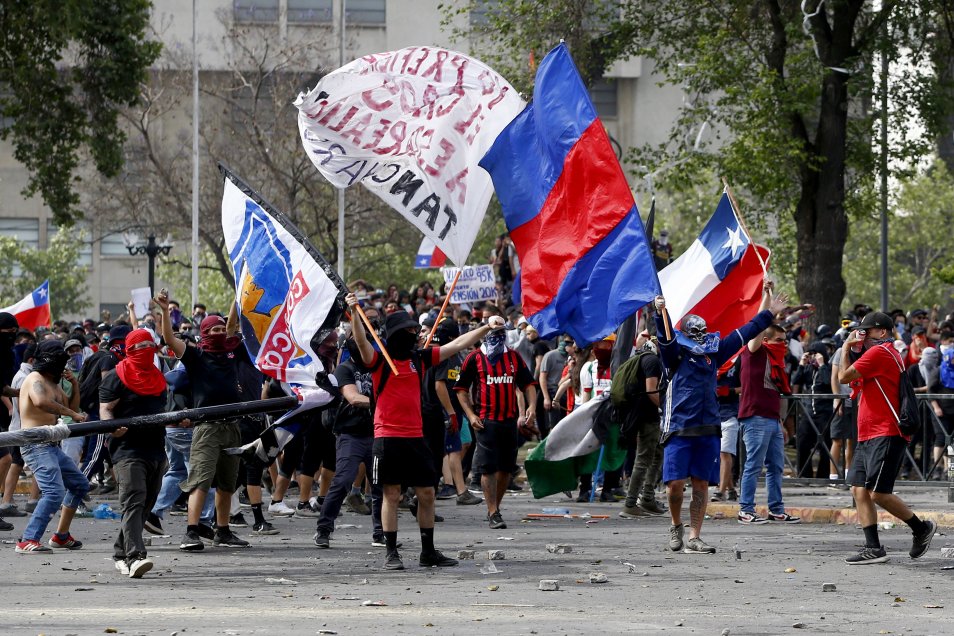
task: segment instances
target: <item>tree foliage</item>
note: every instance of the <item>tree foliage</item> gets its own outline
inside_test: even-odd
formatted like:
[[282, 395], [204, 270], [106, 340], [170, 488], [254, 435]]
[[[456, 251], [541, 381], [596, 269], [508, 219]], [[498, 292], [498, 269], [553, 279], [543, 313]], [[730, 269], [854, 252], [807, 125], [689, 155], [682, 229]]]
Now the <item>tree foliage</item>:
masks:
[[125, 136], [118, 123], [118, 109], [134, 106], [147, 70], [159, 54], [162, 45], [147, 38], [151, 3], [147, 0], [5, 0], [0, 7], [0, 84], [5, 90], [0, 95], [0, 114], [12, 124], [0, 129], [0, 138], [13, 140], [15, 158], [31, 172], [24, 196], [40, 194], [59, 225], [68, 225], [81, 214], [78, 209], [79, 197], [75, 187], [84, 149], [88, 151], [98, 172], [108, 176], [117, 175], [122, 166], [122, 148]]
[[81, 314], [89, 308], [90, 301], [87, 295], [87, 268], [78, 264], [79, 251], [83, 238], [62, 231], [56, 233], [50, 241], [46, 250], [38, 250], [8, 236], [0, 236], [0, 306], [8, 306], [17, 302], [37, 288], [44, 280], [49, 279], [51, 310], [55, 320], [58, 316]]

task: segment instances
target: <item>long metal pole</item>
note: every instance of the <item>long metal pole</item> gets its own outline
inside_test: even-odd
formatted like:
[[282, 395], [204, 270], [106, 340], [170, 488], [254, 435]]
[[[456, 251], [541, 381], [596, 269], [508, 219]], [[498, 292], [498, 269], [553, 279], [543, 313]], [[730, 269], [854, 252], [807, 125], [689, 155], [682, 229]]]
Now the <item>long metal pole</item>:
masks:
[[[345, 278], [345, 252], [344, 248], [345, 238], [345, 191], [343, 187], [338, 190], [337, 254], [337, 274], [344, 282]], [[346, 0], [340, 0], [339, 7], [339, 68], [344, 66], [345, 46], [345, 22]]]
[[193, 0], [192, 5], [193, 31], [192, 37], [193, 59], [193, 129], [192, 160], [193, 164], [192, 177], [192, 216], [191, 239], [192, 252], [191, 261], [191, 296], [193, 305], [201, 300], [198, 296], [199, 280], [199, 164], [199, 82], [197, 36], [197, 0]]
[[[888, 199], [889, 167], [888, 126], [889, 122], [888, 105], [888, 68], [889, 62], [887, 50], [883, 50], [881, 57], [881, 147], [882, 152], [881, 161], [881, 212], [880, 252], [881, 268], [881, 293], [880, 298], [881, 310], [886, 313], [889, 311], [888, 248]], [[885, 23], [885, 34], [889, 33], [887, 23]]]

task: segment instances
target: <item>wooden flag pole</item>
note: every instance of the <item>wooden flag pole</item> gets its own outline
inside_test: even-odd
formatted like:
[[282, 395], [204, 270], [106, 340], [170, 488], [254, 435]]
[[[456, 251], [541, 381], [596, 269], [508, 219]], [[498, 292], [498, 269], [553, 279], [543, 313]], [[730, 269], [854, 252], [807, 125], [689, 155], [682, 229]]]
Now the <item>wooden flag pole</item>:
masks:
[[444, 315], [452, 295], [455, 289], [462, 272], [463, 268], [459, 268], [457, 273], [450, 287], [447, 291], [444, 301], [436, 319], [434, 326], [430, 331], [424, 344], [424, 348], [427, 348], [430, 344], [437, 326], [439, 325]]
[[373, 327], [360, 305], [356, 304], [354, 308], [358, 313], [364, 324], [366, 329], [371, 335], [373, 339], [378, 346], [381, 353], [389, 365], [391, 370], [394, 375], [400, 375], [393, 361], [389, 355], [384, 345], [381, 341], [376, 331]]
[[[746, 225], [736, 200], [726, 178], [722, 177], [724, 188], [737, 219], [742, 228], [746, 234], [750, 242], [752, 242], [752, 237]], [[763, 274], [767, 274], [767, 267], [757, 247], [754, 250], [763, 270]]]

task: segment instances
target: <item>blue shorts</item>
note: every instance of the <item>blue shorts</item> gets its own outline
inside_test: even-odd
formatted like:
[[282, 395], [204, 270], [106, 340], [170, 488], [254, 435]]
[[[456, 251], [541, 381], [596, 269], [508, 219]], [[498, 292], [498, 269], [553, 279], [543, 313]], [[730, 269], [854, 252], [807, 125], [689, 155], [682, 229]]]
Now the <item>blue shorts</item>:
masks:
[[473, 441], [471, 429], [468, 421], [466, 417], [460, 417], [460, 440], [462, 445], [471, 444]]
[[686, 479], [692, 477], [708, 481], [712, 485], [719, 484], [719, 469], [720, 437], [712, 435], [706, 436], [690, 437], [678, 436], [671, 438], [664, 447], [663, 466], [663, 482], [667, 483]]
[[445, 434], [445, 454], [456, 452], [460, 452], [462, 450], [461, 435], [460, 431], [452, 434], [448, 430]]

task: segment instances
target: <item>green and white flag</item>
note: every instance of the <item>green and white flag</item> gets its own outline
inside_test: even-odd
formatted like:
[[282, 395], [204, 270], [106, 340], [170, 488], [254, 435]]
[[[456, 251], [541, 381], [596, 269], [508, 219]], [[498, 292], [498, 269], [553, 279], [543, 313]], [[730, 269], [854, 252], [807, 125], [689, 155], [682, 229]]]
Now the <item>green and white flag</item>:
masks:
[[[576, 490], [580, 475], [593, 473], [599, 465], [605, 471], [615, 470], [621, 466], [626, 457], [626, 449], [619, 447], [619, 425], [613, 421], [612, 405], [610, 399], [593, 399], [578, 407], [564, 418], [537, 447], [530, 452], [525, 462], [525, 468], [533, 495], [537, 499], [561, 492]], [[603, 457], [600, 463], [600, 448], [603, 447]]]

